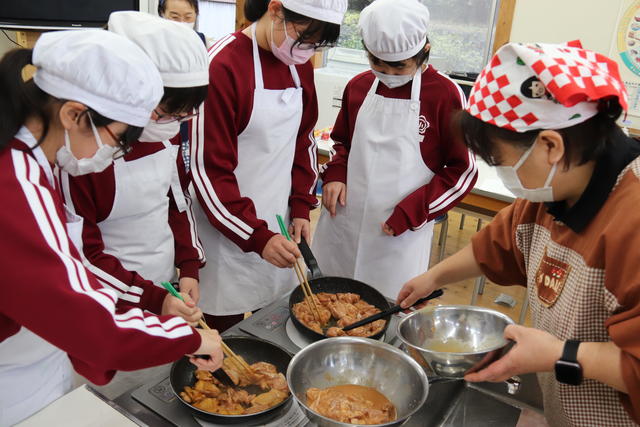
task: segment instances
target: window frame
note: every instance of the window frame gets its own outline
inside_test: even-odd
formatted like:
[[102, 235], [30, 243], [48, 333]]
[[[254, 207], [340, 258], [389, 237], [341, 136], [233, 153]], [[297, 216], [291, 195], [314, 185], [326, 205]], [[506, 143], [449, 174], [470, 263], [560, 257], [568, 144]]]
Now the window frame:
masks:
[[[491, 13], [494, 18], [492, 25], [493, 30], [489, 31], [486, 44], [491, 46], [487, 60], [503, 45], [509, 42], [515, 9], [515, 4], [516, 0], [496, 0], [492, 7]], [[368, 61], [363, 53], [364, 60], [354, 60], [355, 54], [348, 51], [360, 52], [364, 51], [353, 49], [337, 47], [330, 50], [320, 52], [314, 57], [313, 62], [315, 68], [320, 68], [328, 66], [331, 61], [341, 62], [347, 64], [352, 64], [355, 69], [359, 65], [365, 65], [368, 69]], [[474, 73], [456, 73], [450, 75], [460, 80], [473, 82], [478, 75]]]

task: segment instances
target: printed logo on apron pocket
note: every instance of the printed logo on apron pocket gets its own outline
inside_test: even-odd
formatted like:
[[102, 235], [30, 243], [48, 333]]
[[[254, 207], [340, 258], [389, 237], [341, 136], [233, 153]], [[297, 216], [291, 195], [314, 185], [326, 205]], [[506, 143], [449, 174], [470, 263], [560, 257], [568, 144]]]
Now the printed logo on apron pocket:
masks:
[[545, 253], [538, 268], [536, 275], [536, 285], [538, 298], [546, 308], [553, 306], [561, 294], [570, 271], [570, 266], [567, 264], [549, 257], [545, 249]]

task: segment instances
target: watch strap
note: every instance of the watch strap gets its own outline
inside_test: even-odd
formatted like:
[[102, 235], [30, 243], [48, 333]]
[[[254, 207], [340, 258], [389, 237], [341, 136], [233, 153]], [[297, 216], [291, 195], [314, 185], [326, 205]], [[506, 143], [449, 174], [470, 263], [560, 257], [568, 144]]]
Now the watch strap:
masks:
[[566, 361], [573, 362], [577, 362], [577, 358], [578, 348], [581, 342], [577, 340], [567, 340], [564, 346], [562, 355], [561, 360]]

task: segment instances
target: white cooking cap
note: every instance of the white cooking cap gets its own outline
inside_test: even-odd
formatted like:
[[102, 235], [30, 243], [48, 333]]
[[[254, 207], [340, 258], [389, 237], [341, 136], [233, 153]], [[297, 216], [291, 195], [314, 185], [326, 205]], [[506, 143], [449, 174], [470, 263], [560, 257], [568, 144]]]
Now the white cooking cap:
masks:
[[179, 23], [141, 12], [130, 11], [113, 12], [109, 17], [108, 26], [109, 31], [122, 35], [132, 41], [145, 51], [158, 68], [165, 87], [183, 88], [207, 85], [209, 81], [208, 58], [206, 47], [195, 31]]
[[340, 25], [342, 22], [348, 6], [348, 0], [282, 0], [281, 3], [287, 9], [310, 18], [316, 19], [322, 21]]
[[425, 46], [430, 15], [428, 8], [417, 0], [376, 0], [361, 11], [359, 25], [364, 44], [370, 53], [381, 60], [394, 62], [405, 60], [414, 56]]
[[143, 127], [149, 122], [151, 114], [163, 96], [163, 87], [160, 75], [152, 61], [138, 46], [121, 36], [103, 30], [94, 29], [48, 32], [41, 35], [33, 48], [33, 64], [37, 69], [34, 78], [35, 84], [45, 92], [59, 99], [76, 101], [86, 105], [107, 118], [134, 126]]

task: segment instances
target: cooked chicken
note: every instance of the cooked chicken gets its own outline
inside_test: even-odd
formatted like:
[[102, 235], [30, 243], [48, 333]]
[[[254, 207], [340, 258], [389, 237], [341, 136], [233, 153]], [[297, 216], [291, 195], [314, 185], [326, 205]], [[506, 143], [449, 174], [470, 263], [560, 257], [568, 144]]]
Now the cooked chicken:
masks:
[[221, 393], [221, 391], [213, 382], [209, 381], [202, 380], [198, 380], [194, 386], [195, 390], [209, 397], [215, 397]]
[[328, 337], [332, 337], [345, 336], [346, 334], [341, 328], [337, 327], [331, 327], [327, 329], [326, 336]]
[[324, 293], [318, 293], [320, 294], [315, 294], [319, 302], [324, 305], [330, 302], [337, 301], [337, 296], [336, 294]]
[[251, 402], [252, 405], [260, 405], [270, 407], [284, 400], [289, 394], [276, 389], [272, 389], [264, 393], [257, 395]]
[[188, 386], [187, 386], [181, 394], [181, 397], [186, 401], [190, 403], [202, 400], [206, 397], [204, 394]]
[[335, 319], [336, 323], [336, 327], [330, 326], [324, 334], [321, 324], [316, 320], [307, 303], [307, 300], [296, 304], [292, 307], [292, 311], [295, 317], [302, 323], [309, 328], [319, 333], [330, 337], [347, 335], [354, 336], [368, 337], [376, 334], [382, 330], [386, 324], [386, 320], [380, 320], [345, 333], [342, 328], [364, 318], [371, 316], [380, 312], [380, 310], [374, 306], [361, 299], [359, 295], [352, 293], [339, 293], [335, 294], [323, 293], [319, 293], [315, 295], [319, 308], [322, 323], [326, 326], [330, 318]]
[[343, 385], [323, 389], [311, 388], [306, 391], [308, 407], [324, 416], [341, 422], [361, 425], [386, 423], [396, 419], [395, 407], [386, 397], [373, 388], [354, 385]]
[[213, 377], [211, 372], [207, 371], [200, 370], [196, 370], [195, 375], [198, 380], [212, 381]]
[[340, 293], [336, 294], [339, 301], [351, 304], [354, 304], [361, 300], [360, 295], [353, 293]]
[[257, 362], [251, 366], [257, 378], [256, 384], [263, 390], [275, 389], [284, 392], [288, 392], [288, 387], [286, 379], [282, 373], [278, 373], [276, 368], [274, 365], [264, 362]]
[[331, 318], [332, 317], [332, 313], [329, 309], [322, 305], [318, 304], [318, 309], [320, 316], [320, 320], [323, 325], [327, 324]]
[[[234, 384], [242, 387], [250, 385], [254, 383], [255, 379], [249, 377], [245, 369], [240, 366], [237, 362], [229, 358], [224, 358], [222, 368], [226, 374], [227, 374]], [[243, 361], [242, 357], [238, 356]]]
[[186, 386], [180, 395], [185, 401], [202, 410], [225, 415], [241, 415], [261, 412], [285, 400], [290, 395], [284, 374], [278, 372], [275, 366], [266, 362], [260, 362], [250, 365], [255, 375], [250, 380], [244, 372], [240, 374], [238, 366], [226, 358], [223, 363], [223, 368], [238, 387], [253, 385], [257, 385], [266, 392], [257, 395], [251, 394], [246, 390], [239, 388], [229, 387], [221, 383], [207, 371], [196, 370], [194, 375], [197, 380], [194, 387]]

